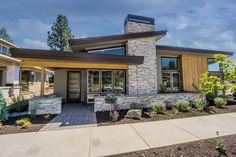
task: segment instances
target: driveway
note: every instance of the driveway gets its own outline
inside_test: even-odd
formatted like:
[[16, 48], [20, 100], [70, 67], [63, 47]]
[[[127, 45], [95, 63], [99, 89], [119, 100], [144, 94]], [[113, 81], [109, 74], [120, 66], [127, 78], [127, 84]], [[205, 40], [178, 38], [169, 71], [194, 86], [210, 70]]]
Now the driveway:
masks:
[[216, 137], [216, 131], [219, 131], [221, 136], [227, 135], [236, 134], [236, 113], [226, 113], [228, 114], [223, 114], [207, 116], [161, 121], [127, 124], [109, 126], [95, 127], [78, 128], [62, 130], [37, 132], [33, 133], [14, 134], [6, 135], [0, 135], [0, 148], [1, 146], [0, 156], [7, 157], [41, 157], [45, 156], [56, 157], [73, 157], [75, 156], [84, 157], [103, 156], [128, 152], [141, 150], [187, 142]]

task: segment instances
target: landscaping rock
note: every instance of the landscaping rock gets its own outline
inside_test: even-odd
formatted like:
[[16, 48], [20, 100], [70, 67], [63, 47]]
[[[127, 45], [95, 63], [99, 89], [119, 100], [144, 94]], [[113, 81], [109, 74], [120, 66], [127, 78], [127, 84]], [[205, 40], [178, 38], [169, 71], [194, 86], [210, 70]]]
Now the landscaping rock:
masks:
[[142, 110], [134, 109], [130, 109], [127, 113], [126, 118], [139, 119], [141, 119], [142, 114]]

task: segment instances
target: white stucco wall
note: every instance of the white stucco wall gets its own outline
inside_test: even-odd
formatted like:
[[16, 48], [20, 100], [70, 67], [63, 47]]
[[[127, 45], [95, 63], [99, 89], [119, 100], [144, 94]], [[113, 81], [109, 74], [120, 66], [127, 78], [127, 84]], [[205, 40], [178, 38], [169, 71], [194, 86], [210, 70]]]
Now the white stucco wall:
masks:
[[54, 74], [54, 93], [66, 100], [67, 98], [67, 72], [70, 71], [81, 71], [81, 100], [82, 102], [86, 101], [87, 89], [87, 74], [86, 70], [66, 69], [57, 69]]

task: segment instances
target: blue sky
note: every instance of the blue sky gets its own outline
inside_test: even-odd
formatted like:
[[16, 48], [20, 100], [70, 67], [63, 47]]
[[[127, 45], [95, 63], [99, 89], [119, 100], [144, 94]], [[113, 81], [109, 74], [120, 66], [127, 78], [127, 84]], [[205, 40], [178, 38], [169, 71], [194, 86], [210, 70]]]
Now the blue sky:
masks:
[[[168, 45], [210, 49], [231, 51], [236, 52], [236, 0], [150, 0], [78, 0], [0, 0], [0, 26], [6, 26], [16, 45], [27, 48], [33, 48], [48, 49], [46, 42], [47, 36], [47, 31], [49, 31], [52, 24], [55, 21], [57, 14], [65, 14], [68, 18], [73, 34], [76, 38], [116, 34], [121, 34], [123, 31], [123, 25], [125, 17], [128, 13], [146, 16], [155, 18], [156, 22], [156, 29], [160, 30], [164, 29], [168, 30], [168, 35], [159, 41], [158, 44], [164, 44]], [[236, 62], [236, 56], [234, 55], [234, 59]]]

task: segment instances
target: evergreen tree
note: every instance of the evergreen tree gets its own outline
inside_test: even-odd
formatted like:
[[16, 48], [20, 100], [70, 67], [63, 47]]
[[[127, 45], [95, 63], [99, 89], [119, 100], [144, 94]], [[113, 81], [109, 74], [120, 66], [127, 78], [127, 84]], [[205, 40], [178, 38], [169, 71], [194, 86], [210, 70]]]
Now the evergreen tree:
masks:
[[55, 23], [54, 22], [51, 28], [51, 33], [49, 30], [48, 35], [47, 43], [49, 47], [53, 50], [58, 50], [62, 51], [66, 50], [70, 50], [70, 49], [69, 45], [68, 40], [74, 37], [73, 36], [71, 33], [71, 30], [68, 24], [67, 16], [59, 14]]
[[6, 28], [5, 27], [1, 27], [0, 30], [0, 38], [1, 38], [9, 42], [13, 43], [13, 39], [12, 38], [8, 33]]
[[0, 89], [0, 123], [7, 120], [8, 118], [8, 106], [7, 108], [6, 103], [3, 95]]

